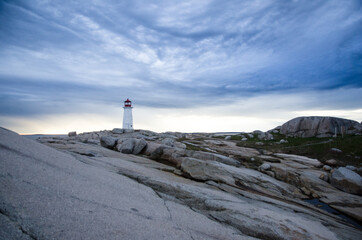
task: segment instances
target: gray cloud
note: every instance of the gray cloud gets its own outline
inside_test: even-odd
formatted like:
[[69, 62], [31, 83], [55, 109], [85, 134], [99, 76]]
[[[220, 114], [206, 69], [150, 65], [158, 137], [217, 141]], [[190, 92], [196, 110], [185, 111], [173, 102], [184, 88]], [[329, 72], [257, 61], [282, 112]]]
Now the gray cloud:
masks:
[[[61, 112], [87, 111], [82, 104], [90, 103], [117, 104], [126, 97], [134, 98], [142, 106], [165, 108], [188, 108], [218, 103], [225, 99], [231, 102], [267, 94], [287, 94], [308, 92], [323, 93], [337, 89], [362, 89], [362, 33], [359, 29], [362, 23], [361, 1], [349, 1], [181, 1], [91, 1], [66, 3], [62, 1], [20, 1], [1, 1], [0, 6], [0, 51], [1, 115], [28, 115]], [[360, 98], [338, 98], [338, 102], [330, 97], [327, 103], [320, 102], [321, 107], [335, 106], [347, 107]]]

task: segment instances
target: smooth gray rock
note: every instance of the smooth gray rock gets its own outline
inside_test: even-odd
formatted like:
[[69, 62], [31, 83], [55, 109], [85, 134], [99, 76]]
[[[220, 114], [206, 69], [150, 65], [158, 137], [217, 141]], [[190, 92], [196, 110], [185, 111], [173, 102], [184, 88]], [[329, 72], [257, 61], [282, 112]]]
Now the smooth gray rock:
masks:
[[174, 147], [177, 148], [186, 149], [187, 148], [186, 144], [185, 144], [181, 142], [176, 142], [178, 141], [174, 142]]
[[161, 157], [163, 154], [163, 150], [167, 148], [169, 148], [171, 147], [163, 144], [159, 144], [158, 147], [155, 148], [154, 151], [153, 150], [150, 154], [150, 158], [156, 160], [161, 159]]
[[133, 153], [135, 147], [136, 141], [136, 139], [132, 138], [128, 139], [124, 139], [121, 144], [120, 142], [117, 146], [117, 150], [122, 153], [129, 154]]
[[[155, 239], [159, 240], [176, 239], [252, 239], [237, 230], [223, 225], [192, 209], [185, 205], [163, 199], [155, 190], [119, 173], [118, 168], [137, 165], [120, 158], [100, 158], [94, 161], [87, 157], [76, 157], [54, 149], [0, 128], [0, 198], [0, 239], [87, 239], [91, 240], [104, 239]], [[139, 178], [151, 170], [139, 167], [141, 171]], [[155, 170], [153, 177], [162, 176], [162, 171]], [[152, 163], [149, 159], [148, 166]], [[111, 168], [117, 164], [117, 168]]]
[[229, 165], [234, 166], [240, 166], [240, 162], [236, 160], [229, 157], [224, 156], [219, 154], [207, 152], [197, 151], [190, 151], [186, 152], [188, 156], [194, 158], [207, 161], [215, 161]]
[[271, 165], [267, 163], [264, 163], [258, 168], [262, 171], [266, 171], [271, 169]]
[[338, 169], [333, 172], [330, 179], [332, 186], [333, 186], [345, 192], [351, 193], [353, 194], [362, 195], [362, 177], [358, 174], [344, 167], [339, 167]]
[[231, 140], [231, 136], [227, 136], [226, 135], [225, 140]]
[[352, 171], [356, 171], [357, 169], [357, 168], [351, 165], [347, 165], [346, 168]]
[[341, 134], [341, 128], [344, 129], [346, 134], [354, 134], [362, 131], [362, 125], [355, 121], [346, 119], [331, 117], [321, 117], [314, 116], [310, 117], [298, 117], [291, 120], [283, 124], [280, 130], [282, 134], [293, 137], [332, 137], [337, 129], [337, 134]]
[[114, 128], [111, 132], [114, 134], [123, 134], [124, 133], [124, 129], [120, 128]]
[[171, 138], [164, 138], [161, 142], [161, 144], [167, 145], [168, 146], [173, 147], [175, 142], [175, 139]]
[[132, 153], [135, 154], [140, 154], [147, 146], [147, 142], [143, 139], [137, 139], [135, 143], [135, 145]]
[[114, 148], [116, 144], [118, 139], [111, 136], [103, 136], [100, 138], [100, 142], [101, 146], [111, 149], [113, 149]]

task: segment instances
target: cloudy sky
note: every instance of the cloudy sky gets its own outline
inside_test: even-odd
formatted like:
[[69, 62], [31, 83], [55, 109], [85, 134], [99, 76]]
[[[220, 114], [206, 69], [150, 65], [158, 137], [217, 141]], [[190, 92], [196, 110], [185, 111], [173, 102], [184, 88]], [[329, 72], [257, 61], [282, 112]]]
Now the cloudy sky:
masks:
[[315, 115], [337, 116], [362, 121], [362, 2], [358, 0], [241, 0], [237, 1], [209, 0], [176, 1], [98, 0], [76, 1], [52, 0], [1, 0], [0, 5], [0, 125], [21, 133], [66, 133], [73, 130], [80, 132], [94, 130], [109, 129], [122, 126], [123, 102], [127, 97], [133, 100], [134, 127], [159, 131], [249, 131], [257, 129], [268, 130], [296, 116]]

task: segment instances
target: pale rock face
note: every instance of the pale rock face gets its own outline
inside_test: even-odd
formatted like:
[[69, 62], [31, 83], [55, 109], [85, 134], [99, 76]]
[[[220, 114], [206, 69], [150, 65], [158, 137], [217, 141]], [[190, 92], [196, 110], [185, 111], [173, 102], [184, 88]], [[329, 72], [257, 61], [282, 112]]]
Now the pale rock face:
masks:
[[362, 177], [358, 174], [344, 167], [341, 167], [332, 173], [330, 181], [331, 181], [332, 186], [333, 186], [343, 191], [354, 194], [361, 195], [362, 195]]
[[356, 121], [339, 118], [331, 117], [299, 117], [291, 120], [283, 124], [279, 132], [287, 136], [298, 137], [332, 137], [335, 133], [337, 129], [337, 134], [341, 134], [341, 126], [347, 134], [354, 134], [362, 131], [362, 125]]
[[225, 140], [231, 140], [231, 136], [227, 136], [226, 135]]

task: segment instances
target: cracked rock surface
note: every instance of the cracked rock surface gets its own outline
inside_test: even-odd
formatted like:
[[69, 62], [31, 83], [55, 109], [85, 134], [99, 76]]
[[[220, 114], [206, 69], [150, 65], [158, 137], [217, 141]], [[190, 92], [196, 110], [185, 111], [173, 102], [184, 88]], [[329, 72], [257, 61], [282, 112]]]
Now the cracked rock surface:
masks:
[[[82, 135], [71, 138], [41, 140], [47, 146], [0, 127], [0, 239], [361, 239], [361, 231], [335, 216], [312, 206], [300, 200], [303, 195], [294, 184], [279, 180], [258, 171], [215, 161], [221, 157], [210, 159], [196, 159], [198, 154], [173, 157], [179, 161], [179, 166], [171, 162], [157, 161], [142, 155], [129, 155], [105, 148], [95, 142], [102, 134], [89, 134], [92, 138], [86, 139]], [[246, 155], [257, 156], [257, 152], [245, 149], [234, 149], [223, 146], [224, 149]], [[290, 156], [279, 156], [281, 161], [291, 162]], [[300, 166], [298, 176], [298, 181], [305, 176]], [[157, 137], [150, 133], [144, 136], [146, 140]], [[271, 169], [276, 171], [280, 163], [271, 164]], [[303, 160], [312, 165], [309, 159], [303, 159], [296, 163], [299, 167]]]

